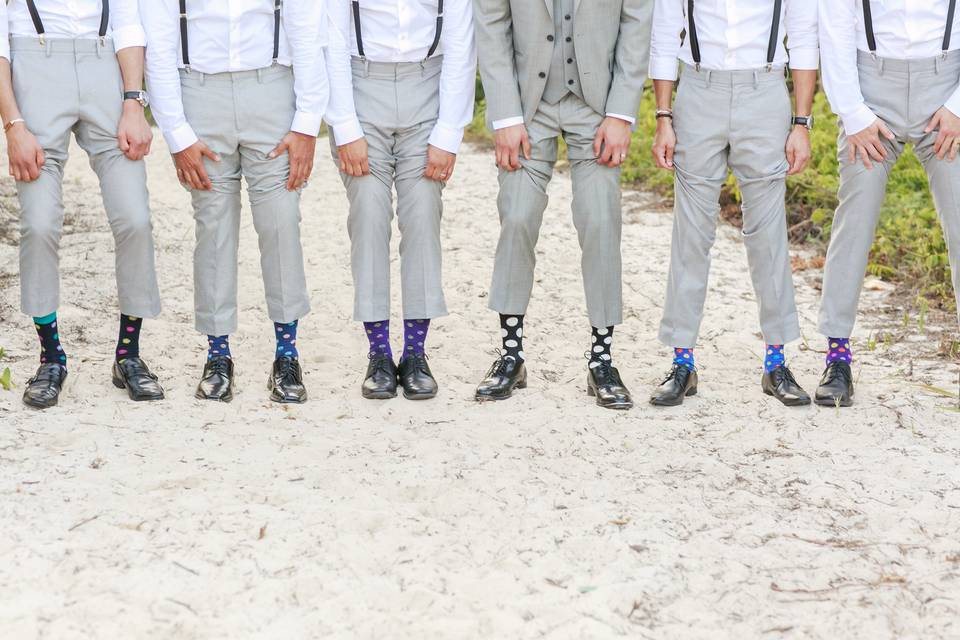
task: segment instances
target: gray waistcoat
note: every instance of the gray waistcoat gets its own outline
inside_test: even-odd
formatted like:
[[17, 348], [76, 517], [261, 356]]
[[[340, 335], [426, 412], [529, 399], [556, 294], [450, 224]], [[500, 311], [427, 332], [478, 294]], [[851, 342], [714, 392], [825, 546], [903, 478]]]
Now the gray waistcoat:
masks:
[[548, 104], [554, 104], [571, 92], [582, 98], [575, 47], [573, 39], [574, 31], [574, 0], [554, 0], [555, 39], [553, 56], [543, 98]]

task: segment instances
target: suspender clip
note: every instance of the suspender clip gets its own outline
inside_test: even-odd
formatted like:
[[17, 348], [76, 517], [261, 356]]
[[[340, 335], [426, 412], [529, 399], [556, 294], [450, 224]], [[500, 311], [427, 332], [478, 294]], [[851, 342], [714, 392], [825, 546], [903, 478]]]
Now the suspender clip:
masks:
[[701, 64], [700, 62], [696, 62], [694, 66], [696, 71], [699, 72], [701, 71]]
[[773, 68], [773, 64], [772, 63], [768, 63], [765, 68], [768, 73], [772, 72]]
[[46, 45], [46, 41], [45, 34], [41, 33], [40, 35], [39, 33], [39, 42], [41, 46], [45, 46]]
[[184, 69], [187, 74], [191, 73], [191, 65], [189, 64], [185, 64], [184, 67]]

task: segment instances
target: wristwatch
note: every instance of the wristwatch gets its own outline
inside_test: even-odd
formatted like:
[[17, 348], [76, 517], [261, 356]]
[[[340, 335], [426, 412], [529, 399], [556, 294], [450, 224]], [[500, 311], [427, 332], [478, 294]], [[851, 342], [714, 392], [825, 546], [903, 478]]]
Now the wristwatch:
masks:
[[803, 126], [809, 130], [812, 130], [814, 125], [814, 118], [811, 114], [811, 116], [793, 116], [791, 122], [792, 126]]
[[141, 90], [136, 91], [127, 91], [123, 93], [123, 97], [124, 101], [129, 100], [134, 100], [140, 103], [143, 108], [147, 108], [149, 105], [149, 99], [147, 93]]

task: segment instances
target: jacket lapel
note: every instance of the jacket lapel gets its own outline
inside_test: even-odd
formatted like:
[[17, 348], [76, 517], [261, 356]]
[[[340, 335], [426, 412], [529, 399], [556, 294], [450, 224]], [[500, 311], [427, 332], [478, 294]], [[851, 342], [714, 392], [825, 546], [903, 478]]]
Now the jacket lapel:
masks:
[[581, 0], [575, 0], [574, 5], [574, 15], [576, 15], [576, 14], [579, 9], [581, 2]]
[[554, 5], [553, 0], [544, 0], [548, 12], [552, 21], [554, 17]]

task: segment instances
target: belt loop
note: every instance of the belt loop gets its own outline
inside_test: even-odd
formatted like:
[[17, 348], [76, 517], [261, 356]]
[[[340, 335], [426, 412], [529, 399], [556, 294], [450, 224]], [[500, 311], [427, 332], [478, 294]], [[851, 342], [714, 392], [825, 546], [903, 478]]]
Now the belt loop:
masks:
[[938, 56], [935, 60], [935, 74], [939, 75], [939, 74], [941, 70], [941, 65], [942, 63], [945, 59], [945, 55], [941, 56]]
[[259, 84], [263, 84], [263, 68], [258, 68], [257, 71], [257, 79]]
[[46, 39], [41, 36], [41, 44], [44, 48], [45, 53], [48, 58], [52, 56], [52, 41]]
[[[710, 88], [712, 81], [712, 70], [707, 69], [705, 74], [706, 78], [706, 85], [708, 89]], [[699, 69], [699, 64], [698, 66], [698, 71]]]
[[198, 72], [197, 74], [199, 77], [200, 82], [201, 86], [204, 86], [206, 82], [206, 77], [208, 76], [204, 73], [200, 73]]
[[95, 46], [96, 54], [98, 58], [102, 57], [103, 42], [103, 38], [97, 38]]
[[754, 70], [753, 75], [753, 80], [754, 90], [758, 89], [759, 85], [759, 72], [758, 70]]
[[369, 60], [365, 57], [362, 58], [364, 69], [364, 78], [368, 78], [369, 76], [369, 66], [370, 68]]

